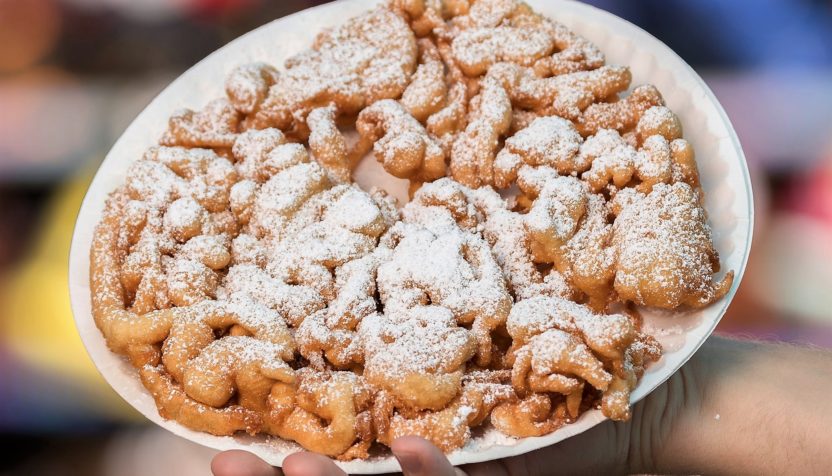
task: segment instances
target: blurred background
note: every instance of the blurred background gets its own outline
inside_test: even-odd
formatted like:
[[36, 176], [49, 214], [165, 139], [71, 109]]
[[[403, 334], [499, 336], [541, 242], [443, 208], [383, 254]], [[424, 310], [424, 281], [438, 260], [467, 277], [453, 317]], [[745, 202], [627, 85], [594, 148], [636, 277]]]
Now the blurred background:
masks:
[[[49, 474], [207, 474], [212, 451], [184, 441], [149, 425], [111, 390], [93, 368], [74, 329], [69, 303], [66, 274], [70, 235], [83, 194], [99, 162], [133, 117], [168, 83], [201, 58], [236, 37], [264, 23], [321, 2], [295, 0], [0, 0], [0, 448], [0, 475]], [[589, 2], [634, 22], [668, 44], [698, 71], [720, 99], [740, 136], [752, 172], [757, 218], [751, 260], [737, 298], [718, 329], [723, 333], [832, 347], [832, 0], [648, 0], [598, 0]]]

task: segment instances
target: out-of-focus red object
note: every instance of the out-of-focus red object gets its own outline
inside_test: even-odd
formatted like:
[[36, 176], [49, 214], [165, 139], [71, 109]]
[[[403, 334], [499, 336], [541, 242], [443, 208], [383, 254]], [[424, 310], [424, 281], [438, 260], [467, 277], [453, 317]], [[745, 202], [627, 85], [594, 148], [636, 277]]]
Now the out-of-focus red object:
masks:
[[249, 8], [261, 0], [188, 0], [186, 4], [186, 8], [192, 15], [200, 17], [217, 17], [230, 14]]
[[17, 72], [37, 63], [53, 49], [60, 30], [60, 11], [53, 0], [0, 0], [0, 73]]
[[800, 177], [792, 183], [784, 201], [784, 211], [814, 219], [832, 228], [832, 151], [830, 151], [825, 159], [818, 168], [805, 175]]
[[797, 324], [832, 324], [832, 219], [832, 149], [816, 166], [792, 180], [782, 198], [775, 205], [773, 214], [764, 234], [755, 240], [757, 258], [747, 274], [748, 290], [755, 300], [778, 315], [792, 320]]

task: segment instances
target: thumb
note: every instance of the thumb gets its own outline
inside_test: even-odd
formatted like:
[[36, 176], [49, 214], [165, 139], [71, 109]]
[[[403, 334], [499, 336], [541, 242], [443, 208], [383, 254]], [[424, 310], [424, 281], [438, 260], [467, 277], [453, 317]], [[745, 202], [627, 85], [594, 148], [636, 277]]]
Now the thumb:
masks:
[[211, 469], [214, 476], [281, 476], [282, 474], [279, 469], [273, 467], [255, 455], [249, 452], [240, 450], [229, 450], [217, 454], [213, 459], [211, 465]]
[[406, 436], [398, 438], [392, 442], [391, 447], [393, 453], [400, 465], [405, 476], [466, 476], [463, 472], [453, 467], [443, 453], [431, 443], [422, 438], [414, 436]]

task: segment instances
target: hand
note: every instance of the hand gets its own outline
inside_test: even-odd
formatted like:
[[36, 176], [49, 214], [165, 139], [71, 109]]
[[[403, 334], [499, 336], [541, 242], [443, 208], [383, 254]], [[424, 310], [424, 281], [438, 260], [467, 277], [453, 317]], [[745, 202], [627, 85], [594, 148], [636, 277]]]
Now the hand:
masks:
[[[277, 476], [281, 475], [292, 476], [342, 476], [346, 474], [329, 458], [315, 453], [303, 452], [290, 455], [284, 461], [282, 470], [271, 466], [253, 454], [240, 450], [233, 450], [220, 453], [213, 460], [211, 468], [215, 476]], [[427, 441], [418, 437], [409, 436], [397, 439], [392, 444], [392, 451], [402, 467], [405, 475], [410, 476], [432, 475], [439, 476], [454, 476], [465, 474], [451, 465], [440, 450]]]
[[[418, 437], [404, 437], [393, 441], [392, 450], [406, 476], [513, 475], [635, 473], [745, 473], [756, 474], [811, 473], [828, 467], [832, 408], [828, 395], [832, 390], [832, 380], [818, 377], [832, 375], [832, 356], [827, 353], [787, 346], [734, 341], [712, 336], [693, 358], [667, 381], [635, 406], [628, 422], [606, 421], [587, 431], [555, 445], [511, 458], [453, 468], [443, 454], [428, 442]], [[227, 451], [216, 456], [212, 464], [214, 476], [285, 476], [345, 475], [329, 458], [311, 453], [297, 453], [286, 458], [282, 472], [249, 453], [242, 451]], [[794, 395], [802, 395], [805, 403], [801, 405]]]

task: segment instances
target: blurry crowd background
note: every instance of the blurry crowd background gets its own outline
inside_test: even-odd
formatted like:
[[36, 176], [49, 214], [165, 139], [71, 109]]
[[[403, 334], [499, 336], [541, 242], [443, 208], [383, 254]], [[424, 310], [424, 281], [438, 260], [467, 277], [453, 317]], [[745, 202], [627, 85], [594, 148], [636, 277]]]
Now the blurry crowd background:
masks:
[[[78, 207], [97, 164], [130, 121], [165, 85], [204, 56], [236, 37], [268, 21], [322, 2], [289, 0], [0, 0], [0, 448], [0, 474], [206, 474], [212, 452], [153, 428], [116, 396], [94, 369], [76, 335], [69, 306], [66, 274], [70, 235]], [[632, 21], [667, 43], [702, 75], [724, 105], [741, 139], [752, 171], [757, 217], [752, 257], [738, 296], [720, 326], [720, 332], [832, 347], [832, 0], [630, 0], [597, 0], [590, 2]]]

